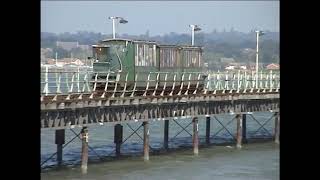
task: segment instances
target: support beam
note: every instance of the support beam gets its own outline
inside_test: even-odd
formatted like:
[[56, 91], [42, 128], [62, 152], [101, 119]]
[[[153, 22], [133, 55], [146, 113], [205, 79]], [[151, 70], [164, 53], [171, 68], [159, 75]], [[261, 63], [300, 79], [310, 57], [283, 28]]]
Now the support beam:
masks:
[[195, 155], [198, 155], [199, 154], [198, 147], [199, 142], [198, 135], [198, 129], [199, 131], [198, 124], [198, 119], [196, 116], [195, 119], [194, 117], [192, 121], [193, 123], [193, 151]]
[[280, 142], [280, 115], [277, 111], [275, 114], [275, 131], [274, 135], [275, 143], [279, 144]]
[[236, 147], [240, 149], [242, 145], [242, 118], [241, 114], [237, 114], [236, 116], [237, 122], [237, 142]]
[[57, 161], [59, 167], [62, 163], [63, 155], [63, 145], [65, 142], [65, 129], [60, 129], [55, 131], [55, 144], [57, 144]]
[[150, 122], [146, 121], [144, 123], [143, 121], [144, 131], [144, 137], [143, 141], [144, 151], [144, 160], [147, 161], [149, 160], [149, 123]]
[[120, 124], [116, 124], [114, 127], [114, 142], [116, 145], [116, 156], [120, 156], [120, 150], [122, 142], [123, 134], [123, 126]]
[[246, 116], [247, 118], [246, 114], [242, 114], [242, 143], [247, 143], [246, 132], [247, 134], [246, 127]]
[[168, 150], [168, 145], [169, 131], [169, 120], [164, 120], [164, 149], [167, 150]]
[[81, 172], [84, 174], [88, 173], [87, 172], [88, 155], [88, 131], [87, 127], [83, 127], [81, 131], [82, 146], [81, 161]]
[[206, 117], [206, 144], [209, 145], [210, 143], [210, 117]]

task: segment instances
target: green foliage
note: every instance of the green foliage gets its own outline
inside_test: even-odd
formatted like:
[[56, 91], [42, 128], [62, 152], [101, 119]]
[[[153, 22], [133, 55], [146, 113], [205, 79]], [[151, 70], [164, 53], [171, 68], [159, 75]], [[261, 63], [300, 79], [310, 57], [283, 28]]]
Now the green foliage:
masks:
[[55, 58], [55, 53], [57, 53], [57, 58], [59, 59], [67, 57], [70, 57], [70, 53], [66, 50], [62, 48], [58, 47], [54, 47], [53, 50], [53, 56], [50, 58]]

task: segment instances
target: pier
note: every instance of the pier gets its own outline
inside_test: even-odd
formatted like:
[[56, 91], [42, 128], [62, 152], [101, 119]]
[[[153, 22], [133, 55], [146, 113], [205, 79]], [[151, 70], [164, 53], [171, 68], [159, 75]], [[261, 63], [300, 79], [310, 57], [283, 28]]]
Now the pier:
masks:
[[[280, 80], [279, 75], [272, 72], [257, 74], [238, 71], [210, 73], [203, 88], [199, 90], [201, 73], [187, 73], [182, 77], [190, 77], [186, 80], [179, 80], [174, 78], [173, 82], [167, 84], [161, 80], [160, 75], [167, 77], [169, 73], [162, 72], [157, 74], [150, 75], [146, 83], [145, 89], [136, 88], [136, 84], [131, 87], [127, 87], [126, 73], [118, 73], [115, 80], [105, 79], [90, 79], [97, 76], [91, 72], [60, 72], [45, 70], [41, 75], [41, 129], [55, 129], [55, 143], [57, 147], [57, 152], [47, 159], [56, 157], [58, 166], [63, 163], [63, 149], [69, 142], [65, 143], [65, 131], [69, 129], [80, 128], [81, 130], [74, 138], [80, 138], [82, 143], [81, 154], [81, 171], [86, 174], [88, 167], [88, 151], [92, 150], [90, 146], [90, 126], [100, 124], [114, 125], [114, 134], [115, 152], [116, 156], [121, 156], [121, 145], [134, 134], [138, 135], [143, 142], [143, 161], [150, 161], [149, 153], [152, 148], [150, 144], [150, 123], [154, 121], [163, 121], [163, 149], [167, 151], [170, 149], [169, 145], [170, 123], [174, 123], [181, 127], [182, 131], [187, 132], [192, 140], [192, 151], [195, 156], [201, 153], [199, 138], [199, 121], [205, 121], [205, 144], [211, 144], [212, 132], [210, 126], [214, 123], [218, 123], [234, 140], [235, 147], [239, 149], [248, 141], [247, 133], [248, 129], [247, 125], [249, 117], [258, 123], [259, 127], [257, 131], [263, 130], [266, 123], [261, 123], [251, 114], [257, 112], [270, 112], [273, 116], [267, 121], [274, 120], [274, 131], [270, 133], [275, 143], [280, 143], [280, 99], [279, 95], [280, 89]], [[223, 124], [215, 115], [226, 114], [235, 116], [227, 124]], [[123, 138], [125, 124], [133, 131], [129, 137]], [[237, 129], [231, 133], [227, 126], [233, 122]], [[184, 119], [191, 122], [186, 127], [182, 126], [179, 119]], [[137, 130], [129, 126], [129, 122], [138, 124]], [[102, 83], [106, 85], [102, 90], [96, 87]], [[191, 87], [190, 82], [197, 82], [197, 87]], [[137, 132], [141, 127], [144, 133], [140, 136]], [[178, 81], [183, 82], [180, 86], [174, 86]], [[125, 86], [119, 85], [122, 80], [124, 82]], [[48, 160], [44, 160], [41, 164], [43, 166]], [[192, 131], [186, 129], [191, 125]], [[110, 71], [106, 75], [109, 77]]]

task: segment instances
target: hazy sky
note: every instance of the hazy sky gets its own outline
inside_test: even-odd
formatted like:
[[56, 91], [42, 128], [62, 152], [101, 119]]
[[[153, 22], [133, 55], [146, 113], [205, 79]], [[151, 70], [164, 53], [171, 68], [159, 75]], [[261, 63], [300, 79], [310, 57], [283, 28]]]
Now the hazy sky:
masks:
[[100, 32], [104, 34], [112, 34], [112, 21], [107, 18], [110, 16], [120, 16], [129, 21], [127, 24], [118, 24], [116, 28], [117, 33], [124, 34], [137, 35], [144, 34], [148, 29], [151, 35], [161, 35], [172, 32], [181, 33], [190, 33], [189, 24], [197, 24], [201, 25], [204, 32], [210, 32], [214, 29], [221, 31], [225, 28], [228, 32], [232, 26], [237, 31], [247, 32], [256, 28], [264, 30], [279, 31], [279, 1], [176, 1], [172, 2], [168, 1], [77, 1], [41, 1], [41, 31], [58, 33], [65, 32], [88, 31]]

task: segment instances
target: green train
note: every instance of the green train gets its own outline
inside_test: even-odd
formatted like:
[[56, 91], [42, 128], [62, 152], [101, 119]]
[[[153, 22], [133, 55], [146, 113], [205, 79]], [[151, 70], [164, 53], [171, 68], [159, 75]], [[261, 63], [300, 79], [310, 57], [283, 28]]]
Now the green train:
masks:
[[162, 45], [153, 41], [122, 39], [108, 39], [100, 41], [98, 44], [92, 46], [93, 50], [93, 58], [95, 62], [93, 64], [93, 71], [97, 76], [92, 78], [103, 80], [107, 78], [111, 81], [117, 79], [117, 75], [121, 74], [120, 79], [117, 80], [119, 86], [133, 87], [142, 89], [146, 87], [146, 81], [149, 82], [148, 86], [152, 87], [157, 86], [162, 87], [181, 86], [179, 85], [185, 86], [189, 85], [191, 87], [203, 88], [204, 80], [206, 76], [203, 72], [203, 63], [202, 56], [203, 48], [198, 46], [172, 45]]

